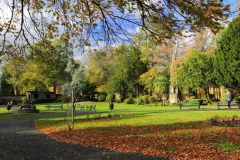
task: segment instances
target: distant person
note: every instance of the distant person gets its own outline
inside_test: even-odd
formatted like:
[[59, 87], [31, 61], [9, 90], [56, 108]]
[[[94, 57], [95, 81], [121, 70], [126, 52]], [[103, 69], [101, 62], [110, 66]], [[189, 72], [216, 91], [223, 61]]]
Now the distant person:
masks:
[[227, 92], [227, 96], [226, 94], [228, 103], [228, 109], [231, 109], [230, 106], [232, 98], [230, 92]]
[[9, 111], [11, 108], [9, 101], [7, 104], [7, 110]]

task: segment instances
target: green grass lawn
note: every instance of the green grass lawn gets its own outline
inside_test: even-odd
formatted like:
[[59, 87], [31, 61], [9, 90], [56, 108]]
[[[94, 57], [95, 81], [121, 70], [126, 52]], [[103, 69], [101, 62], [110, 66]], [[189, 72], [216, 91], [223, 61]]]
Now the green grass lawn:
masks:
[[[156, 106], [157, 107], [150, 105], [152, 104], [144, 105], [127, 104], [119, 103], [114, 103], [114, 107], [113, 112], [126, 111], [146, 111], [163, 110], [180, 110], [180, 107], [178, 106], [166, 106], [162, 107]], [[92, 102], [87, 104], [96, 104], [96, 111], [101, 112], [111, 111], [109, 108], [109, 103], [102, 103], [96, 102]], [[217, 109], [217, 106], [215, 105], [206, 106], [208, 105], [203, 105], [199, 108], [203, 110], [206, 109]], [[49, 103], [45, 103], [46, 104], [36, 104], [36, 108], [42, 110], [48, 110], [45, 106], [47, 106]], [[182, 110], [193, 110], [198, 109], [198, 106], [194, 106], [190, 107], [182, 107]], [[71, 103], [63, 103], [63, 109], [67, 109], [67, 105], [71, 105]], [[58, 110], [61, 108], [52, 108], [50, 110]], [[220, 108], [223, 109], [227, 108], [227, 106], [225, 107], [226, 106]], [[60, 103], [55, 103], [58, 104], [62, 104]], [[50, 103], [50, 104], [54, 104], [52, 103]], [[79, 110], [78, 107], [77, 110]]]
[[14, 110], [8, 110], [10, 111], [6, 110], [8, 109], [0, 108], [0, 114], [3, 113], [7, 113], [12, 111]]
[[[51, 137], [59, 141], [95, 147], [108, 148], [118, 151], [127, 152], [134, 152], [153, 155], [154, 156], [167, 157], [175, 159], [181, 158], [190, 159], [194, 157], [196, 158], [209, 159], [213, 153], [216, 159], [222, 159], [224, 156], [229, 155], [236, 156], [235, 154], [239, 152], [240, 142], [238, 128], [208, 126], [201, 123], [210, 118], [217, 115], [220, 117], [231, 117], [234, 115], [240, 116], [240, 112], [235, 110], [221, 110], [219, 111], [195, 111], [179, 112], [159, 111], [139, 112], [132, 115], [115, 118], [104, 119], [88, 120], [86, 116], [80, 116], [75, 118], [76, 120], [74, 126], [76, 129], [73, 131], [62, 130], [67, 128], [63, 118], [47, 119], [40, 119], [36, 121], [37, 127], [43, 132], [47, 134]], [[123, 112], [120, 114], [133, 114], [133, 112]], [[90, 115], [90, 119], [100, 114]], [[105, 113], [100, 116], [106, 116], [110, 113]], [[112, 115], [117, 113], [111, 113]]]
[[23, 114], [12, 113], [8, 114], [0, 114], [0, 119], [18, 119], [31, 118], [44, 117], [57, 116], [62, 115], [66, 115], [67, 113], [66, 111], [62, 111], [45, 113], [41, 113], [41, 110], [40, 113]]

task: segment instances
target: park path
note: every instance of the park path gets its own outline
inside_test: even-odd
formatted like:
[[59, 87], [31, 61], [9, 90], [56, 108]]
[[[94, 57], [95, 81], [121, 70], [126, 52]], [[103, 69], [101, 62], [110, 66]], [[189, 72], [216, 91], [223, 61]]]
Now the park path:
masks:
[[[29, 159], [32, 160], [51, 160], [55, 159], [60, 160], [105, 160], [109, 159], [114, 160], [161, 160], [165, 158], [159, 158], [146, 155], [129, 153], [125, 153], [112, 151], [108, 149], [90, 147], [74, 144], [59, 142], [50, 138], [35, 128], [35, 121], [42, 118], [28, 118], [24, 119], [14, 119], [0, 120], [0, 160], [25, 160]], [[82, 115], [89, 114], [89, 111], [76, 111], [76, 116]], [[52, 117], [43, 117], [46, 118], [54, 118]], [[54, 116], [57, 117], [64, 117], [62, 116]], [[100, 113], [99, 111], [95, 113]]]

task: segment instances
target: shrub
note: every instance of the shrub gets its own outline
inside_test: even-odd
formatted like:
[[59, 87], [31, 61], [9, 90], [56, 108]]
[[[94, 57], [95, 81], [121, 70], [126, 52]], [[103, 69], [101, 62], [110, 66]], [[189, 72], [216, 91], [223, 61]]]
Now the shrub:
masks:
[[170, 102], [170, 100], [167, 100], [166, 103], [168, 106]]
[[150, 103], [154, 103], [155, 101], [155, 97], [153, 96], [149, 96], [148, 100]]
[[48, 99], [35, 99], [35, 103], [37, 104], [42, 103], [54, 103], [57, 99], [56, 98], [52, 99], [46, 98]]
[[[190, 100], [195, 99], [197, 98], [195, 96], [191, 96], [190, 99]], [[189, 102], [190, 102], [190, 101], [189, 100]]]
[[143, 102], [141, 97], [137, 97], [133, 99], [134, 103], [138, 105], [141, 105], [142, 103]]
[[152, 103], [152, 106], [155, 107], [158, 105], [156, 103]]
[[131, 104], [133, 100], [132, 96], [131, 98], [130, 96], [129, 98], [124, 100], [124, 103], [127, 104]]
[[130, 100], [129, 99], [125, 99], [123, 103], [128, 104], [130, 104]]
[[61, 97], [62, 99], [62, 103], [69, 103], [71, 98], [66, 96]]
[[121, 96], [118, 101], [121, 103], [123, 102], [123, 98]]
[[200, 99], [193, 99], [188, 102], [200, 102], [201, 105], [203, 100], [201, 99]]
[[98, 101], [101, 102], [103, 102], [106, 98], [106, 96], [104, 95], [99, 95], [98, 97]]
[[62, 98], [58, 98], [58, 99], [53, 102], [55, 103], [62, 102]]
[[176, 106], [180, 106], [180, 103], [178, 102], [174, 105]]
[[28, 98], [27, 97], [22, 97], [21, 100], [22, 100], [22, 104], [26, 101], [24, 100], [28, 100]]
[[181, 102], [185, 103], [190, 102], [188, 100], [184, 100]]
[[225, 94], [222, 94], [220, 100], [223, 101], [227, 101], [227, 95], [226, 97], [227, 93], [223, 93]]
[[148, 103], [149, 95], [145, 95], [141, 97], [143, 98], [142, 99], [145, 104], [147, 104]]
[[162, 107], [163, 106], [163, 102], [159, 102], [159, 106]]
[[231, 100], [234, 101], [238, 101], [238, 98], [235, 97]]
[[115, 98], [115, 95], [113, 94], [108, 94], [107, 98], [106, 96], [106, 101], [110, 102], [114, 102]]

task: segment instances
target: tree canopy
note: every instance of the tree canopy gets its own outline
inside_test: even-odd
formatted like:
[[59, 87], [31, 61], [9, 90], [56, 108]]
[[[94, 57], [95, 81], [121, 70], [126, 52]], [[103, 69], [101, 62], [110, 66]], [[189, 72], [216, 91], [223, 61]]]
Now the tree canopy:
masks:
[[219, 36], [217, 40], [217, 46], [215, 50], [214, 63], [214, 74], [216, 75], [217, 81], [216, 81], [218, 85], [227, 87], [228, 88], [232, 87], [233, 88], [239, 88], [240, 86], [240, 71], [239, 67], [240, 61], [240, 46], [239, 48], [240, 42], [240, 22], [239, 20], [240, 16], [236, 17], [238, 18], [233, 18], [232, 22], [228, 25], [228, 27], [221, 32], [220, 32]]
[[[101, 0], [97, 1], [75, 0], [70, 1], [64, 0], [13, 0], [5, 0], [0, 7], [1, 13], [0, 33], [3, 40], [1, 47], [1, 55], [7, 54], [7, 49], [5, 43], [9, 36], [13, 35], [15, 38], [12, 45], [18, 46], [22, 48], [27, 47], [42, 40], [52, 39], [60, 37], [67, 42], [71, 42], [75, 43], [75, 47], [79, 47], [90, 46], [100, 41], [104, 41], [108, 44], [126, 40], [131, 40], [131, 34], [128, 29], [132, 27], [133, 30], [141, 26], [148, 34], [155, 38], [155, 42], [162, 42], [175, 36], [182, 35], [182, 31], [186, 29], [192, 31], [199, 31], [203, 27], [210, 28], [212, 32], [216, 33], [221, 28], [218, 21], [229, 18], [230, 4], [223, 6], [222, 0], [209, 1], [197, 0], [190, 0], [186, 1], [178, 0], [167, 0], [157, 1], [151, 0], [147, 1], [135, 0], [111, 0], [107, 1]], [[161, 35], [153, 29], [148, 27], [148, 24], [161, 24], [163, 29]], [[25, 50], [20, 51], [25, 53]]]
[[215, 83], [215, 78], [213, 72], [213, 59], [211, 55], [210, 57], [210, 53], [200, 53], [196, 51], [192, 51], [192, 52], [191, 56], [187, 59], [187, 61], [179, 66], [180, 68], [177, 73], [177, 83], [179, 87], [180, 90], [187, 90], [192, 89], [194, 90], [199, 89], [203, 89], [205, 93], [207, 102], [209, 99], [209, 87], [213, 86]]

